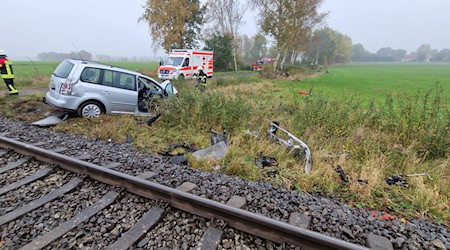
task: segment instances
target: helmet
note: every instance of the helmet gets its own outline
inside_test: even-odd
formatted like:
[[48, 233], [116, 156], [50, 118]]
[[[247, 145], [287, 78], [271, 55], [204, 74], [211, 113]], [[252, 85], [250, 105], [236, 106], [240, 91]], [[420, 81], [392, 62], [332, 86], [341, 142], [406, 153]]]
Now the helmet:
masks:
[[0, 55], [5, 55], [6, 57], [6, 52], [0, 49]]
[[198, 71], [203, 71], [203, 68], [204, 67], [200, 66], [196, 69], [198, 69]]

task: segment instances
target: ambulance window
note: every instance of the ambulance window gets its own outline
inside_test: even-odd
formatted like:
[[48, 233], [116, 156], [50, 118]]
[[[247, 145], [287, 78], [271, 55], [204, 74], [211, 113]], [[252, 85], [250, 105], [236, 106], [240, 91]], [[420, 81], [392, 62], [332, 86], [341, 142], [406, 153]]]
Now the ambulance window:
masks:
[[184, 62], [183, 63], [182, 67], [187, 66], [189, 66], [189, 58], [185, 58]]
[[166, 65], [171, 66], [180, 66], [182, 62], [183, 58], [184, 57], [169, 57], [166, 63]]
[[193, 60], [191, 64], [192, 65], [197, 66], [202, 65], [202, 57], [200, 56], [193, 55], [192, 60]]

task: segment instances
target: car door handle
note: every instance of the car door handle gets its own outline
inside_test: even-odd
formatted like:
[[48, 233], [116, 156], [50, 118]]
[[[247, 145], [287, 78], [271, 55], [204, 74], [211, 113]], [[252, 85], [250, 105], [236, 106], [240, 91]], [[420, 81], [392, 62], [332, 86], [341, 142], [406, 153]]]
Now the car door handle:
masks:
[[106, 95], [110, 92], [107, 91], [102, 92]]

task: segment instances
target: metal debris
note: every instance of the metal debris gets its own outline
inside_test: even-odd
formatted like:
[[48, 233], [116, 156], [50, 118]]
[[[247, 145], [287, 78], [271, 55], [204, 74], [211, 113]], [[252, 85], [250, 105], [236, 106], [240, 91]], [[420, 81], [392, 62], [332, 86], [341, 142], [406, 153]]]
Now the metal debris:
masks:
[[342, 166], [337, 165], [337, 167], [335, 169], [336, 172], [338, 173], [341, 180], [346, 183], [350, 181], [349, 180], [344, 171], [341, 167]]
[[224, 141], [220, 141], [220, 142], [211, 146], [197, 151], [193, 153], [193, 156], [198, 160], [204, 160], [212, 158], [212, 159], [221, 160], [224, 158], [228, 148]]
[[276, 159], [271, 157], [262, 156], [261, 155], [259, 159], [258, 157], [255, 161], [256, 165], [259, 167], [263, 167], [278, 166], [278, 163]]
[[178, 143], [171, 143], [166, 149], [159, 152], [157, 153], [163, 156], [170, 156], [168, 157], [182, 155], [186, 153], [187, 152], [193, 152], [197, 150], [195, 147], [190, 144]]
[[368, 184], [368, 180], [365, 180], [359, 179], [357, 180], [358, 184], [363, 185], [367, 185]]
[[[283, 144], [293, 151], [296, 156], [302, 156], [304, 155], [306, 159], [305, 167], [305, 171], [308, 176], [311, 172], [311, 153], [309, 147], [302, 141], [288, 131], [284, 129], [279, 126], [279, 123], [274, 121], [270, 123], [270, 127], [268, 131], [269, 134], [269, 138]], [[287, 134], [287, 140], [283, 139], [276, 135], [276, 134], [278, 130], [279, 130]]]
[[152, 116], [147, 120], [146, 124], [149, 126], [150, 126], [163, 114], [159, 113], [154, 116]]
[[393, 176], [388, 176], [385, 180], [388, 185], [397, 185], [405, 187], [409, 187], [409, 184], [407, 183], [406, 176], [404, 175], [391, 175]]
[[279, 173], [279, 171], [277, 170], [271, 170], [273, 171], [269, 171], [265, 172], [265, 176], [268, 177], [276, 177]]
[[68, 113], [64, 113], [66, 112], [62, 113], [56, 113], [38, 121], [32, 123], [32, 125], [33, 125], [41, 127], [48, 127], [57, 125], [65, 121], [68, 117]]
[[213, 130], [211, 130], [210, 133], [211, 145], [214, 145], [222, 141], [227, 145], [228, 145], [228, 137], [227, 132], [225, 129], [223, 134], [217, 132]]
[[422, 173], [418, 174], [409, 174], [401, 175], [397, 174], [390, 176], [388, 176], [385, 180], [388, 185], [397, 185], [405, 187], [409, 187], [409, 183], [407, 181], [407, 177], [412, 177], [427, 176], [429, 180], [433, 180], [431, 176], [427, 173]]

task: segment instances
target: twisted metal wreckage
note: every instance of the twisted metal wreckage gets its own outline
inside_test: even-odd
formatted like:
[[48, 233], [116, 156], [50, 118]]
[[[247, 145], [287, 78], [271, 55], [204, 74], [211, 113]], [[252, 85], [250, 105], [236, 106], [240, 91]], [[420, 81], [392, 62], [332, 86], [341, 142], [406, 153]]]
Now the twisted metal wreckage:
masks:
[[[304, 155], [306, 159], [305, 167], [305, 171], [308, 176], [311, 172], [311, 153], [309, 147], [302, 141], [288, 131], [279, 126], [279, 123], [274, 121], [270, 123], [270, 127], [268, 131], [269, 135], [269, 138], [282, 144], [283, 144], [293, 151], [296, 156], [303, 156], [302, 151], [304, 152]], [[287, 140], [284, 139], [278, 136], [277, 133], [278, 129], [286, 134], [287, 134]]]

